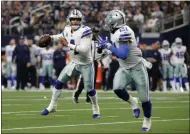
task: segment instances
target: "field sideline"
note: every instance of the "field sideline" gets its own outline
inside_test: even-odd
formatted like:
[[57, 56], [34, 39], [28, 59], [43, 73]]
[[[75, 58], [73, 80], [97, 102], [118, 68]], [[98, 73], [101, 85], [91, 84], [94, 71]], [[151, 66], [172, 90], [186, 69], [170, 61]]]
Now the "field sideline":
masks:
[[[109, 91], [108, 92], [100, 91], [98, 95], [99, 99], [99, 103], [101, 110], [101, 119], [96, 120], [92, 119], [92, 113], [90, 104], [85, 104], [85, 92], [81, 95], [79, 104], [73, 104], [72, 99], [72, 91], [63, 91], [62, 97], [58, 104], [57, 112], [45, 117], [40, 115], [41, 110], [43, 110], [49, 103], [51, 96], [51, 91], [18, 91], [3, 90], [2, 93], [2, 133], [106, 133], [141, 133], [140, 129], [142, 124], [143, 117], [143, 113], [141, 108], [141, 116], [137, 119], [132, 116], [130, 105], [122, 101], [115, 96], [116, 95]], [[170, 93], [172, 92], [163, 93], [157, 92], [159, 93], [149, 93], [153, 104], [152, 123], [152, 128], [150, 133], [189, 133], [189, 93]], [[132, 92], [132, 95], [137, 97], [137, 94]], [[140, 102], [139, 104], [140, 108], [141, 106]]]

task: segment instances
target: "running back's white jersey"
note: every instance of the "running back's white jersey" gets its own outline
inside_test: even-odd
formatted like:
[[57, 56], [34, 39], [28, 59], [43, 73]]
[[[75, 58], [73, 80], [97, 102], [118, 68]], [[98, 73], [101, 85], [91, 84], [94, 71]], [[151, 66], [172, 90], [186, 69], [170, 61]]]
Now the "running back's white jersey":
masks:
[[[67, 42], [73, 44], [78, 45], [78, 46], [82, 44], [81, 39], [84, 38], [91, 38], [91, 39], [88, 44], [89, 45], [91, 45], [86, 47], [92, 47], [91, 41], [92, 39], [92, 32], [91, 28], [87, 26], [83, 26], [83, 25], [77, 30], [72, 33], [71, 30], [71, 26], [69, 25], [67, 25], [64, 30], [63, 33], [64, 37], [66, 38]], [[84, 65], [87, 64], [92, 63], [93, 59], [91, 58], [93, 57], [92, 54], [92, 49], [91, 49], [86, 53], [85, 54], [81, 53], [75, 54], [73, 50], [71, 51], [69, 51], [69, 56], [70, 54], [71, 61], [75, 62], [75, 63]]]
[[41, 50], [42, 62], [43, 65], [48, 65], [53, 64], [53, 57], [54, 49], [51, 48], [47, 50], [45, 49]]
[[159, 48], [160, 55], [161, 53], [162, 63], [164, 65], [169, 65], [168, 59], [169, 61], [169, 56], [171, 53], [171, 48], [168, 48], [168, 50], [166, 50], [162, 48], [160, 50]]
[[12, 55], [14, 50], [16, 46], [17, 45], [10, 46], [12, 45], [7, 45], [5, 49], [7, 50], [5, 50], [6, 54], [7, 58], [6, 56], [7, 62], [12, 62]]
[[120, 66], [125, 67], [127, 69], [134, 67], [134, 66], [140, 62], [142, 58], [142, 54], [141, 50], [137, 47], [137, 43], [135, 37], [134, 31], [129, 27], [126, 25], [124, 26], [119, 29], [113, 34], [111, 34], [111, 40], [114, 45], [118, 48], [119, 48], [119, 46], [120, 42], [125, 41], [125, 38], [121, 38], [127, 34], [131, 34], [132, 36], [132, 43], [130, 45], [130, 50], [129, 55], [125, 60], [119, 59], [118, 59]]
[[172, 59], [174, 64], [184, 64], [184, 59], [185, 61], [184, 56], [184, 55], [186, 51], [186, 46], [182, 46], [180, 47], [174, 46], [176, 47], [172, 47], [172, 54], [173, 52]]

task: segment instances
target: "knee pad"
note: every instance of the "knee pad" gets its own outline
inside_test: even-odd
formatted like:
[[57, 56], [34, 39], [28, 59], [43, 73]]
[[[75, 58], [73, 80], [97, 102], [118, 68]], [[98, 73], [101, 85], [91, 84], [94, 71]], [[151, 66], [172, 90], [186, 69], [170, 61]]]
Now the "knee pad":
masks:
[[177, 77], [176, 80], [176, 82], [179, 82], [179, 77]]
[[55, 88], [59, 90], [60, 89], [62, 89], [63, 85], [63, 83], [58, 80], [56, 80], [55, 84]]
[[187, 77], [183, 77], [182, 79], [183, 83], [189, 82], [188, 81]]
[[94, 96], [96, 94], [96, 90], [94, 89], [92, 89], [92, 90], [88, 92], [89, 97], [90, 96]]
[[117, 89], [113, 91], [115, 92], [114, 93], [121, 99], [125, 101], [128, 101], [130, 97], [130, 96], [127, 91], [128, 90], [122, 89]]

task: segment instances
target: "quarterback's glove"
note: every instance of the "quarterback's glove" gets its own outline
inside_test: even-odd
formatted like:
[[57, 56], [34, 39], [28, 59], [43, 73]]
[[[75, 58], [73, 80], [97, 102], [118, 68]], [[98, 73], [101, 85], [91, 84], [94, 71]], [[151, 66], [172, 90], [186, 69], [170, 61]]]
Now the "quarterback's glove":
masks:
[[102, 48], [105, 48], [109, 49], [110, 48], [112, 44], [110, 43], [109, 42], [106, 38], [106, 40], [102, 39], [99, 35], [98, 38], [98, 46]]

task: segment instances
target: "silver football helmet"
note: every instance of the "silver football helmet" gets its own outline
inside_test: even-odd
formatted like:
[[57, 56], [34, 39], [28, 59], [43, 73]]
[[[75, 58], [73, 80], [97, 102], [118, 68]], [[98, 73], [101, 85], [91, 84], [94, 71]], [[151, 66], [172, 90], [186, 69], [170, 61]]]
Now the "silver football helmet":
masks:
[[179, 37], [178, 36], [175, 40], [175, 43], [177, 47], [181, 47], [182, 45], [182, 39]]
[[121, 27], [125, 25], [126, 23], [125, 15], [122, 11], [118, 10], [113, 10], [109, 12], [104, 21], [105, 25], [105, 29], [109, 31], [113, 31], [113, 30]]
[[162, 43], [162, 47], [167, 50], [168, 50], [169, 46], [169, 42], [166, 40], [165, 39]]
[[[68, 19], [72, 28], [74, 29], [78, 29], [80, 26], [83, 20], [83, 16], [81, 12], [79, 10], [75, 9], [73, 10], [71, 10], [68, 16]], [[72, 19], [79, 19], [80, 20], [80, 24], [78, 25], [72, 25], [71, 22]]]

